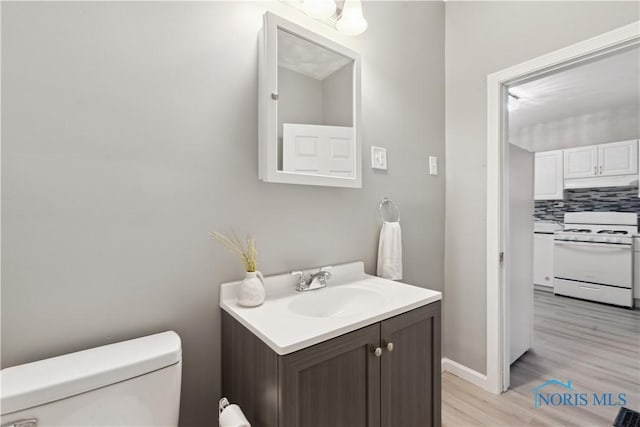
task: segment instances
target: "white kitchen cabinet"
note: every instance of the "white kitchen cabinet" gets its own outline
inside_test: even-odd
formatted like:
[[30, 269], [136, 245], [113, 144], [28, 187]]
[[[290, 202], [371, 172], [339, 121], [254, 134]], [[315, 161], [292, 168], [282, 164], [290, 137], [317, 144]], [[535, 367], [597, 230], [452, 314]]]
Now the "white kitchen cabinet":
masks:
[[534, 235], [534, 254], [533, 258], [534, 270], [533, 276], [534, 284], [549, 287], [553, 287], [553, 262], [554, 234], [536, 233]]
[[564, 178], [567, 179], [593, 177], [597, 176], [598, 168], [598, 146], [588, 146], [586, 147], [582, 147], [564, 150]]
[[535, 200], [550, 200], [563, 199], [564, 182], [563, 171], [563, 150], [550, 151], [535, 153], [535, 189], [534, 196]]
[[564, 189], [602, 187], [627, 186], [638, 182], [638, 167], [639, 163], [638, 154], [638, 140], [630, 140], [564, 150]]
[[598, 161], [599, 165], [598, 176], [610, 176], [638, 174], [638, 142], [636, 140], [604, 144], [598, 145]]

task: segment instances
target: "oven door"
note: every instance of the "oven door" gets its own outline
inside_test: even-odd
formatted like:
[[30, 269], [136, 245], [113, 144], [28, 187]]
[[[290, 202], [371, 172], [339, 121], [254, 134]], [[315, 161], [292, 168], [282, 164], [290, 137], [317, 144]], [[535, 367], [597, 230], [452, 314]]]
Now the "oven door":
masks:
[[633, 270], [632, 265], [632, 245], [579, 242], [554, 240], [554, 276], [559, 279], [563, 279], [628, 288], [632, 287]]

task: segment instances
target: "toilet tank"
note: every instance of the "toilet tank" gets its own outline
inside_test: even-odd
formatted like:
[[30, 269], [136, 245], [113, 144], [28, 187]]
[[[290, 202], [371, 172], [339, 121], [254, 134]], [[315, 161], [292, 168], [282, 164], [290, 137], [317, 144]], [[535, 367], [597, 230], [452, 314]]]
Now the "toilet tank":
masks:
[[181, 340], [175, 332], [170, 331], [91, 349], [0, 370], [0, 426], [12, 425], [28, 427], [47, 426], [177, 426], [178, 422], [181, 381]]

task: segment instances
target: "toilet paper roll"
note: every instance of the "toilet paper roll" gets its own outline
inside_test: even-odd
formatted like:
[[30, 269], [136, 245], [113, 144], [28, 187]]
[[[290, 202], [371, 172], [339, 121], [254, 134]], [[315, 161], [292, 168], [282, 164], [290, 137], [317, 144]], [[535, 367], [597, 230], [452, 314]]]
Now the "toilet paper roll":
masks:
[[220, 414], [219, 419], [219, 423], [220, 427], [251, 427], [248, 421], [239, 406], [235, 404], [232, 404], [225, 407]]

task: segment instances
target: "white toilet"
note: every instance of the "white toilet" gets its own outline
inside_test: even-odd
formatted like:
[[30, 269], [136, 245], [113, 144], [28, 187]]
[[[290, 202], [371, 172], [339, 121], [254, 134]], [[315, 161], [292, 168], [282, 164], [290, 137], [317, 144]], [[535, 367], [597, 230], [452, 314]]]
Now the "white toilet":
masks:
[[0, 373], [0, 425], [20, 427], [51, 426], [171, 426], [176, 427], [178, 423], [181, 382], [181, 339], [175, 332], [169, 331], [132, 340], [104, 346], [4, 369]]

